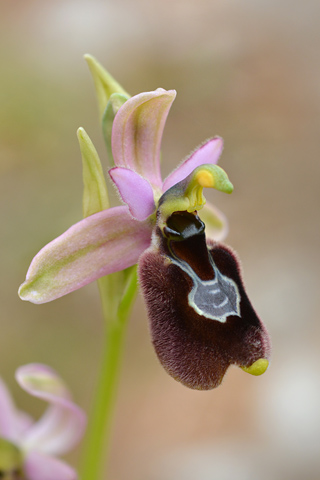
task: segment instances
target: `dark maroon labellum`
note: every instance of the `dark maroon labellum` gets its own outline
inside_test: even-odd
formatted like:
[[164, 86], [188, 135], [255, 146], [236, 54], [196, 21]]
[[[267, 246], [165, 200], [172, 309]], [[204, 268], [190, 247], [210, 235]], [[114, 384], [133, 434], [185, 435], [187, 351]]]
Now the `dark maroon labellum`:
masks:
[[231, 249], [221, 244], [206, 241], [204, 224], [196, 214], [184, 212], [175, 212], [168, 219], [162, 233], [160, 227], [155, 228], [156, 241], [142, 256], [139, 262], [139, 271], [142, 288], [147, 306], [153, 343], [160, 362], [170, 375], [190, 388], [204, 390], [214, 388], [220, 384], [227, 369], [232, 364], [243, 366], [250, 366], [259, 359], [268, 359], [270, 354], [270, 341], [264, 326], [256, 314], [246, 294], [240, 273], [239, 262]]

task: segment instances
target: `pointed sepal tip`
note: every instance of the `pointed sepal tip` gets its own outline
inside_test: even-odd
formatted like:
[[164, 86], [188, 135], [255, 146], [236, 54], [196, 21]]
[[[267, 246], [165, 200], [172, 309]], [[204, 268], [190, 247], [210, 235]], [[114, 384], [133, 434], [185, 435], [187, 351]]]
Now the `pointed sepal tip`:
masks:
[[101, 117], [102, 117], [107, 104], [110, 97], [113, 93], [118, 93], [123, 94], [128, 97], [130, 96], [123, 88], [93, 56], [89, 54], [85, 54], [84, 57], [87, 63], [92, 75], [94, 81]]

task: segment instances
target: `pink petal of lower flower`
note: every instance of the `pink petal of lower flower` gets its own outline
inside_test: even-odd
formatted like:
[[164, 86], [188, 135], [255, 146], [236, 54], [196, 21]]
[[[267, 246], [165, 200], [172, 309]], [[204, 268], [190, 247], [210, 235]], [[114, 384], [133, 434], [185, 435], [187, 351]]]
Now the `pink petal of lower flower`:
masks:
[[102, 211], [88, 217], [69, 228], [66, 232], [43, 248], [33, 260], [28, 270], [26, 280], [19, 289], [19, 294], [22, 299], [37, 303], [43, 303], [53, 300], [73, 291], [103, 276], [126, 268], [135, 264], [143, 251], [149, 246], [151, 239], [152, 226], [148, 221], [142, 222], [133, 219], [126, 206], [121, 206]]
[[28, 414], [24, 412], [18, 410], [17, 415], [17, 424], [18, 438], [21, 438], [21, 434], [24, 434], [27, 429], [29, 429], [34, 422], [34, 419]]
[[141, 221], [144, 220], [155, 211], [155, 207], [153, 190], [149, 182], [132, 170], [121, 167], [116, 167], [109, 170], [111, 178], [117, 187], [123, 201], [128, 205], [130, 212], [134, 218]]
[[170, 174], [165, 180], [163, 184], [163, 190], [164, 192], [180, 181], [187, 177], [194, 169], [201, 165], [206, 164], [216, 164], [222, 152], [223, 146], [223, 140], [219, 137], [214, 137], [199, 147]]
[[75, 480], [78, 478], [75, 470], [65, 463], [57, 459], [43, 454], [38, 452], [33, 451], [28, 453], [25, 459], [24, 466], [24, 473], [27, 480]]
[[3, 381], [0, 378], [0, 436], [6, 439], [14, 442], [17, 440], [18, 430], [18, 413], [11, 397], [10, 393], [7, 388]]
[[167, 91], [160, 88], [154, 91], [142, 93], [131, 98], [120, 108], [115, 117], [112, 130], [112, 152], [116, 166], [122, 166], [134, 170], [145, 178], [149, 180], [152, 185], [161, 189], [162, 184], [160, 170], [160, 149], [162, 136], [165, 123], [169, 111], [176, 94], [175, 90]]
[[63, 454], [70, 450], [80, 439], [83, 435], [86, 424], [86, 417], [82, 409], [72, 402], [70, 393], [63, 381], [54, 370], [44, 365], [38, 364], [30, 364], [20, 367], [16, 372], [16, 378], [21, 387], [30, 394], [49, 403], [49, 407], [39, 421], [33, 424], [21, 437], [21, 443], [24, 449], [29, 451], [34, 450], [45, 454], [58, 455]]

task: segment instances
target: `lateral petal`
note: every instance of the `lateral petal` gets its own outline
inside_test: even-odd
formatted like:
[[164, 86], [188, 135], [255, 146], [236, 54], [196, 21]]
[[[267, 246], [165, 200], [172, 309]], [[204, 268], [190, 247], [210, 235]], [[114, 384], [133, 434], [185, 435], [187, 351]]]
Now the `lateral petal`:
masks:
[[134, 218], [141, 221], [144, 220], [155, 211], [155, 207], [153, 189], [148, 181], [132, 170], [122, 167], [116, 167], [109, 170], [110, 177], [118, 188], [122, 200], [128, 205], [130, 212]]
[[23, 448], [28, 451], [35, 450], [39, 452], [51, 455], [58, 455], [66, 453], [80, 440], [83, 435], [86, 424], [86, 417], [82, 409], [72, 402], [70, 392], [62, 380], [53, 369], [41, 364], [29, 364], [19, 368], [16, 372], [16, 378], [21, 387], [31, 395], [46, 401], [49, 403], [49, 407], [39, 421], [33, 424], [22, 436], [21, 443]]
[[180, 181], [187, 177], [194, 169], [201, 165], [206, 164], [216, 164], [222, 152], [223, 146], [223, 139], [217, 136], [207, 141], [201, 145], [168, 176], [165, 180], [163, 184], [163, 190], [164, 192]]
[[174, 90], [167, 91], [161, 88], [154, 91], [142, 93], [131, 98], [120, 108], [115, 117], [112, 132], [112, 152], [116, 166], [121, 166], [129, 168], [135, 171], [150, 181], [153, 186], [161, 188], [162, 184], [160, 170], [160, 149], [162, 136], [165, 123], [169, 111], [176, 94]]
[[17, 441], [18, 427], [18, 416], [19, 414], [13, 402], [11, 395], [4, 382], [0, 378], [0, 406], [1, 404], [0, 413], [0, 437], [2, 437], [13, 442]]
[[207, 238], [217, 241], [223, 241], [227, 237], [228, 231], [228, 222], [226, 216], [217, 208], [209, 202], [207, 202], [204, 207], [198, 211], [199, 218], [205, 223], [205, 230]]
[[133, 219], [126, 206], [120, 206], [99, 212], [84, 219], [71, 227], [63, 234], [44, 247], [34, 258], [27, 273], [26, 281], [20, 286], [19, 293], [20, 297], [33, 303], [43, 303], [51, 301], [75, 290], [105, 275], [122, 270], [137, 263], [139, 256], [150, 245], [152, 227], [149, 222], [140, 222]]

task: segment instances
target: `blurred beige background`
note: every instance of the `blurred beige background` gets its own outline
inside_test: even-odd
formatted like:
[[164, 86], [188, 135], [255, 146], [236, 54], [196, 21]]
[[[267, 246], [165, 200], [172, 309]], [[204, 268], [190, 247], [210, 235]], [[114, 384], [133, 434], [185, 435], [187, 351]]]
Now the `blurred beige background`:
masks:
[[[219, 133], [225, 139], [225, 149], [219, 164], [226, 169], [236, 189], [231, 197], [211, 192], [210, 199], [229, 216], [230, 228], [228, 243], [239, 253], [250, 298], [272, 334], [274, 352], [271, 368], [264, 376], [255, 378], [233, 367], [220, 388], [210, 392], [192, 392], [171, 379], [160, 367], [150, 344], [145, 308], [139, 298], [129, 328], [114, 429], [114, 439], [110, 467], [112, 480], [285, 480], [316, 479], [320, 478], [319, 277], [319, 200], [320, 40], [319, 31], [320, 3], [314, 0], [299, 3], [286, 0], [215, 0], [22, 1], [1, 2], [0, 29], [1, 72], [0, 85], [1, 304], [0, 371], [21, 407], [38, 417], [44, 406], [20, 391], [12, 376], [19, 365], [33, 361], [47, 363], [59, 371], [68, 382], [78, 403], [88, 411], [99, 367], [102, 324], [98, 294], [94, 284], [50, 304], [36, 306], [20, 301], [16, 293], [32, 258], [41, 247], [81, 218], [82, 176], [76, 129], [82, 125], [92, 138], [106, 166], [106, 156], [98, 121], [98, 112], [92, 81], [82, 54], [93, 53], [131, 94], [162, 87], [179, 91], [165, 129], [162, 152], [164, 175], [204, 139]], [[75, 466], [81, 454], [80, 448], [67, 457]]]

